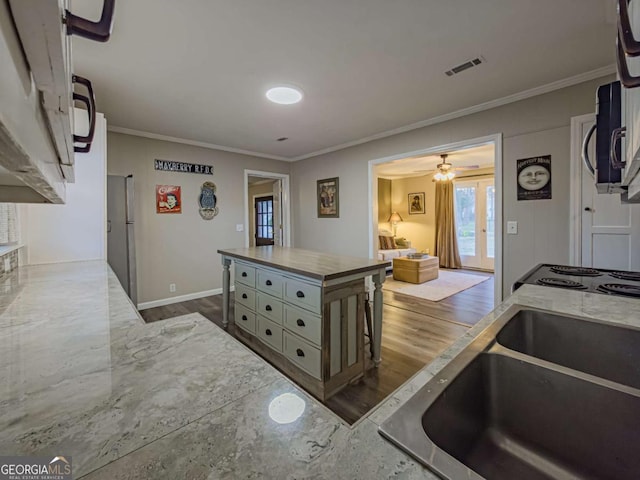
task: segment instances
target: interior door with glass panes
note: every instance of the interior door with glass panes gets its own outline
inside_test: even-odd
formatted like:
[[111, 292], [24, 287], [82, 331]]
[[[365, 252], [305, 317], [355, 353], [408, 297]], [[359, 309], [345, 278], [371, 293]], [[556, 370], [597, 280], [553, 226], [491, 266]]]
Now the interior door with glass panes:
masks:
[[274, 245], [274, 210], [273, 206], [274, 202], [274, 198], [271, 194], [270, 196], [255, 197], [255, 245], [258, 246]]
[[456, 181], [454, 185], [455, 212], [456, 228], [458, 247], [462, 263], [464, 267], [474, 268], [493, 271], [494, 267], [495, 247], [495, 186], [493, 177], [488, 179], [460, 180]]

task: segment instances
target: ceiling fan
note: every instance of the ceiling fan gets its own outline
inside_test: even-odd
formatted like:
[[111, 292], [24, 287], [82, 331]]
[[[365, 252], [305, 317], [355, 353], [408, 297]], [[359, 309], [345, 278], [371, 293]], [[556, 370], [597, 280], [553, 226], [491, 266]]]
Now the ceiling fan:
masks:
[[447, 162], [448, 154], [442, 154], [440, 155], [442, 162], [437, 165], [435, 170], [425, 170], [426, 173], [435, 172], [433, 179], [435, 181], [452, 180], [455, 176], [457, 171], [462, 171], [467, 170], [478, 169], [480, 165], [475, 165], [459, 167], [455, 167], [450, 163]]

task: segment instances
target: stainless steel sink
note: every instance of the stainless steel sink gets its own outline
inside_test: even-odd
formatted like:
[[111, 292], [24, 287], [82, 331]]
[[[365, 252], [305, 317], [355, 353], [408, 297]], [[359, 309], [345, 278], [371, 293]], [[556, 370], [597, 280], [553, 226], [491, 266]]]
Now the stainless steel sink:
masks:
[[577, 370], [638, 388], [640, 388], [640, 329], [609, 324], [595, 321], [563, 316], [551, 313], [533, 310], [520, 310], [508, 322], [496, 336], [498, 343], [510, 349]]
[[[500, 317], [380, 427], [381, 434], [446, 479], [625, 479], [638, 478], [640, 469], [640, 389], [636, 388], [638, 375], [631, 366], [633, 359], [640, 360], [640, 352], [619, 353], [640, 341], [637, 330], [515, 306]], [[589, 360], [602, 352], [607, 365], [603, 367]], [[609, 342], [621, 341], [620, 334], [628, 342], [619, 350], [610, 347]]]

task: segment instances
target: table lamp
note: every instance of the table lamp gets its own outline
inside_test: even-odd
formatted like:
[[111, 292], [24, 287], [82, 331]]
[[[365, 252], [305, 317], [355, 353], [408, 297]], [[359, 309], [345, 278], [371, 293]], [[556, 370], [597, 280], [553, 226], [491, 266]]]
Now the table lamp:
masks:
[[398, 222], [402, 222], [403, 220], [401, 216], [396, 212], [394, 210], [390, 216], [388, 220], [388, 222], [392, 224], [393, 228], [393, 236], [395, 237], [397, 233], [397, 226]]

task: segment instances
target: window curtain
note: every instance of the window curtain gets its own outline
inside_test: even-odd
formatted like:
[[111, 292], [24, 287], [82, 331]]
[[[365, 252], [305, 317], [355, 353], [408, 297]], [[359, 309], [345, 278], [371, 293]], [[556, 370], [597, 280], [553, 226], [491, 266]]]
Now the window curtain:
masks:
[[435, 209], [436, 243], [436, 254], [439, 259], [439, 263], [440, 267], [457, 269], [462, 267], [458, 248], [455, 221], [454, 194], [453, 182], [449, 181], [438, 181], [436, 184]]
[[8, 244], [17, 242], [17, 212], [15, 204], [5, 203], [0, 203], [0, 244]]

